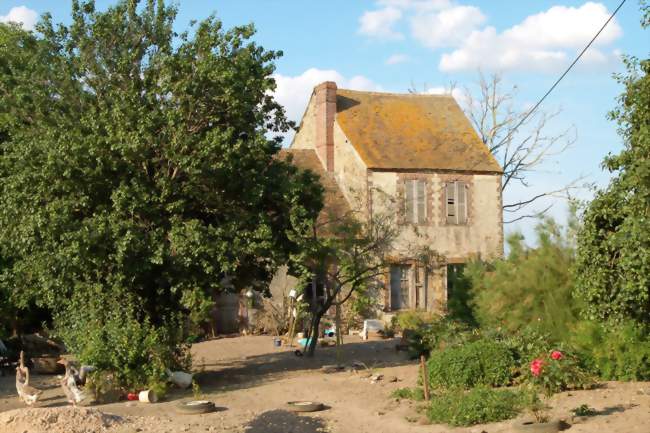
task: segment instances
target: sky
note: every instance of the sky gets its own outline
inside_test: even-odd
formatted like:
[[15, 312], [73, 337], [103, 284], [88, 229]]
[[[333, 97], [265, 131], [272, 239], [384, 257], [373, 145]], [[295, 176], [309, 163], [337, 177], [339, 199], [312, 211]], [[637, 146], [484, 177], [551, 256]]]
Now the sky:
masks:
[[[608, 18], [621, 1], [519, 0], [329, 0], [325, 1], [277, 0], [180, 0], [176, 30], [186, 30], [191, 20], [199, 20], [215, 13], [227, 27], [254, 22], [257, 30], [254, 40], [268, 49], [282, 50], [284, 55], [276, 64], [277, 98], [285, 107], [290, 118], [299, 121], [314, 85], [327, 80], [336, 81], [340, 88], [407, 93], [411, 88], [421, 92], [438, 93], [454, 88], [453, 95], [462, 103], [462, 88], [475, 92], [479, 69], [484, 75], [501, 74], [504, 91], [516, 87], [515, 109], [526, 109], [539, 100]], [[561, 188], [580, 178], [579, 185], [591, 183], [601, 187], [606, 185], [610, 175], [600, 168], [601, 161], [609, 153], [617, 153], [622, 147], [615, 124], [607, 119], [607, 112], [615, 107], [621, 88], [611, 76], [622, 71], [621, 53], [647, 58], [650, 47], [650, 31], [641, 30], [638, 0], [627, 0], [617, 15], [579, 62], [540, 107], [547, 112], [562, 111], [547, 125], [547, 132], [552, 135], [571, 128], [577, 138], [568, 150], [549, 159], [530, 178], [529, 187], [515, 185], [504, 192], [505, 203]], [[50, 12], [56, 22], [69, 22], [70, 2], [66, 0], [0, 0], [0, 21], [17, 21], [30, 30], [41, 14]], [[561, 221], [566, 219], [566, 202], [553, 196], [538, 203], [536, 210], [553, 204], [548, 214]], [[535, 220], [525, 220], [506, 225], [506, 232], [522, 231], [532, 243]], [[587, 200], [593, 194], [589, 188], [572, 189], [573, 196]], [[97, 8], [103, 9], [117, 2], [108, 0], [97, 0]]]

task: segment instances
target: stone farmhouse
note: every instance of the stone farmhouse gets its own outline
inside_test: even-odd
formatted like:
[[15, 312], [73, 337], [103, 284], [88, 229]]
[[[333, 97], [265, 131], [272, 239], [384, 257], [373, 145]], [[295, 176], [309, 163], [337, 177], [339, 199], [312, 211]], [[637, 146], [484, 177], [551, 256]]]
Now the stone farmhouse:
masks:
[[[315, 87], [297, 132], [289, 148], [282, 152], [292, 154], [294, 164], [318, 173], [326, 190], [325, 207], [338, 213], [347, 208], [361, 211], [362, 217], [384, 210], [387, 195], [399, 208], [397, 220], [400, 231], [394, 247], [394, 263], [386, 271], [382, 298], [383, 311], [388, 313], [406, 309], [416, 309], [443, 312], [452, 293], [454, 277], [465, 262], [475, 257], [489, 258], [503, 255], [503, 230], [501, 184], [502, 169], [477, 134], [453, 97], [445, 95], [395, 94], [357, 91], [338, 89], [335, 82], [325, 82]], [[436, 267], [423, 266], [408, 253], [423, 245], [445, 257]], [[290, 285], [286, 276], [277, 276], [271, 288]]]

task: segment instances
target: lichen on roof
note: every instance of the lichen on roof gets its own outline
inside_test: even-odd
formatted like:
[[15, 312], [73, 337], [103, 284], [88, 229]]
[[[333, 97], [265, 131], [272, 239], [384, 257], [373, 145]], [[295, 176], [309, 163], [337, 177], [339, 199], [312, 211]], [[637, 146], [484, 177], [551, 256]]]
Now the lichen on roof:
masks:
[[502, 173], [502, 169], [478, 135], [452, 96], [442, 95], [395, 94], [357, 91], [337, 89], [337, 122], [368, 168], [374, 169], [437, 170], [465, 171], [495, 173]]

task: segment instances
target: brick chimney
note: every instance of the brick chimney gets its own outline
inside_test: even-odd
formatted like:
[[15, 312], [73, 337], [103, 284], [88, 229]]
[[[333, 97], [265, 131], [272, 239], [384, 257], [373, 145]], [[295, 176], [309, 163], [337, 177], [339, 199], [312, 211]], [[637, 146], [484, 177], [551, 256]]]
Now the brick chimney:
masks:
[[316, 120], [316, 141], [315, 146], [317, 154], [325, 166], [327, 171], [334, 171], [334, 145], [333, 130], [336, 111], [336, 106], [337, 86], [335, 82], [328, 81], [320, 84], [315, 87]]

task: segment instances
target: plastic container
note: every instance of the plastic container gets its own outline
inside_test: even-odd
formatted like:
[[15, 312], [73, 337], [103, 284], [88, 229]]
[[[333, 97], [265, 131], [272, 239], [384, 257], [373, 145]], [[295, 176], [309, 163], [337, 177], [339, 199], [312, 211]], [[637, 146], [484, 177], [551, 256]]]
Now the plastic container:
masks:
[[169, 380], [175, 385], [180, 388], [185, 389], [190, 387], [192, 383], [193, 375], [185, 372], [179, 371], [175, 371], [173, 372], [168, 372]]
[[143, 390], [145, 391], [141, 391], [138, 395], [139, 399], [140, 402], [147, 403], [156, 403], [158, 400], [156, 395], [154, 391], [152, 390]]

